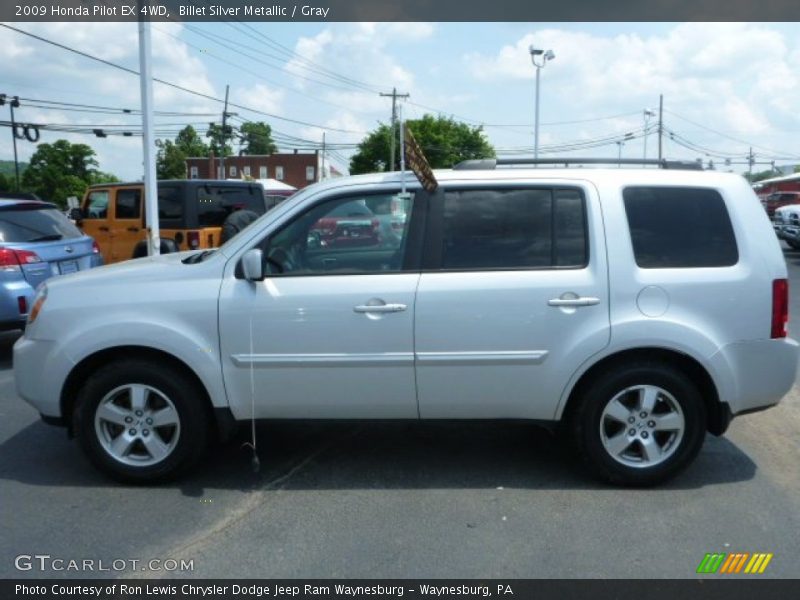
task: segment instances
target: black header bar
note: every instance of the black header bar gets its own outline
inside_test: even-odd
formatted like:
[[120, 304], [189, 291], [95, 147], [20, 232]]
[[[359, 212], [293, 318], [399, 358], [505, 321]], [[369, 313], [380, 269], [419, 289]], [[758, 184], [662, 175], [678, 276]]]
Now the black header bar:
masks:
[[171, 600], [197, 598], [208, 600], [258, 600], [269, 599], [292, 600], [365, 600], [407, 598], [418, 600], [450, 599], [473, 600], [488, 598], [510, 600], [602, 600], [606, 599], [623, 600], [689, 600], [693, 599], [714, 600], [783, 600], [797, 596], [798, 580], [767, 580], [749, 577], [706, 576], [695, 580], [585, 580], [447, 580], [443, 579], [421, 580], [301, 580], [237, 580], [233, 579], [195, 580], [100, 579], [90, 580], [50, 579], [0, 580], [0, 597], [4, 600], [34, 599], [41, 600], [82, 600], [90, 598], [104, 600]]
[[258, 0], [147, 0], [4, 0], [0, 5], [0, 21], [15, 22], [103, 22], [135, 21], [142, 18], [154, 21], [252, 21], [279, 22], [302, 21], [330, 22], [395, 21], [469, 22], [638, 21], [800, 21], [800, 3], [795, 0], [762, 0], [758, 2], [743, 0], [663, 0], [658, 2], [638, 0], [562, 0], [555, 2], [547, 0], [323, 0], [262, 2]]

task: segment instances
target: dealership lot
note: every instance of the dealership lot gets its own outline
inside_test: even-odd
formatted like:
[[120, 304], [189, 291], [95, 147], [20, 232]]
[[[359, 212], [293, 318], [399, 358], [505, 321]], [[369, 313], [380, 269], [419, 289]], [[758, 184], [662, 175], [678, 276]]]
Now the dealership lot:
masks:
[[[54, 575], [249, 577], [691, 577], [706, 552], [767, 552], [775, 554], [765, 576], [796, 576], [800, 543], [796, 533], [800, 527], [800, 388], [796, 387], [778, 408], [735, 421], [724, 438], [709, 437], [698, 459], [685, 473], [663, 487], [650, 490], [624, 490], [593, 483], [548, 433], [524, 424], [294, 423], [260, 425], [257, 430], [261, 472], [253, 473], [245, 434], [208, 457], [193, 474], [177, 483], [158, 487], [123, 487], [101, 477], [62, 432], [39, 422], [34, 410], [15, 397], [10, 351], [17, 334], [5, 333], [0, 335], [0, 513], [4, 535], [0, 541], [0, 575], [7, 577]], [[18, 571], [14, 565], [18, 555], [47, 555], [67, 561], [94, 560], [94, 569], [125, 560], [125, 571]], [[786, 250], [792, 296], [793, 331], [800, 331], [800, 252]], [[193, 560], [192, 572], [141, 571], [142, 563], [172, 560]], [[141, 560], [134, 571], [129, 560]]]

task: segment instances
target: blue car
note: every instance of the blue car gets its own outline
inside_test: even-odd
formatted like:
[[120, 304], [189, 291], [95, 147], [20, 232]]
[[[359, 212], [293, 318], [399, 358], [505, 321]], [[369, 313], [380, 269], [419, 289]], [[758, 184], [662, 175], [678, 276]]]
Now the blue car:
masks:
[[53, 204], [41, 201], [22, 199], [0, 199], [0, 330], [23, 329], [37, 286], [50, 277], [84, 270], [102, 265], [102, 256], [96, 243], [90, 236], [85, 235]]

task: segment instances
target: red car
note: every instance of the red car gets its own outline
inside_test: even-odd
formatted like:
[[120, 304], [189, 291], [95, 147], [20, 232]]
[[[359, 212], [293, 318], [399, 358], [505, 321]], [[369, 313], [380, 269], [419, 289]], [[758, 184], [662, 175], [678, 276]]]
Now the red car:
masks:
[[776, 209], [784, 206], [791, 205], [800, 204], [800, 191], [783, 191], [770, 194], [762, 203], [769, 217], [773, 218]]
[[379, 231], [380, 227], [379, 219], [362, 203], [357, 200], [340, 205], [324, 217], [318, 220], [310, 231], [310, 235], [320, 246], [335, 247], [361, 247], [378, 245], [380, 241]]

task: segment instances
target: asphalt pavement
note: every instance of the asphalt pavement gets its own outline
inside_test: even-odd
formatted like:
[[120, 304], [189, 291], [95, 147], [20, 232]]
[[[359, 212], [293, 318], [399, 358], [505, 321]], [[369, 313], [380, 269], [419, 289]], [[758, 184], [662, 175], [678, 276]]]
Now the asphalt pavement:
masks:
[[[178, 483], [151, 487], [129, 487], [110, 482], [92, 468], [62, 430], [41, 423], [35, 411], [15, 396], [10, 349], [18, 335], [4, 332], [0, 339], [0, 577], [84, 576], [324, 578], [454, 577], [459, 578], [596, 577], [691, 578], [706, 552], [766, 552], [775, 555], [763, 577], [797, 577], [800, 573], [800, 388], [796, 386], [777, 408], [734, 421], [724, 438], [708, 437], [697, 461], [668, 485], [646, 490], [619, 489], [594, 482], [551, 434], [527, 424], [269, 423], [256, 429], [261, 471], [253, 472], [246, 435], [213, 450], [193, 473]], [[794, 316], [800, 323], [800, 252], [786, 250]], [[94, 572], [71, 570], [69, 560], [93, 560]], [[191, 568], [173, 570], [169, 559], [192, 561]], [[50, 559], [25, 559], [29, 555], [49, 555]]]

